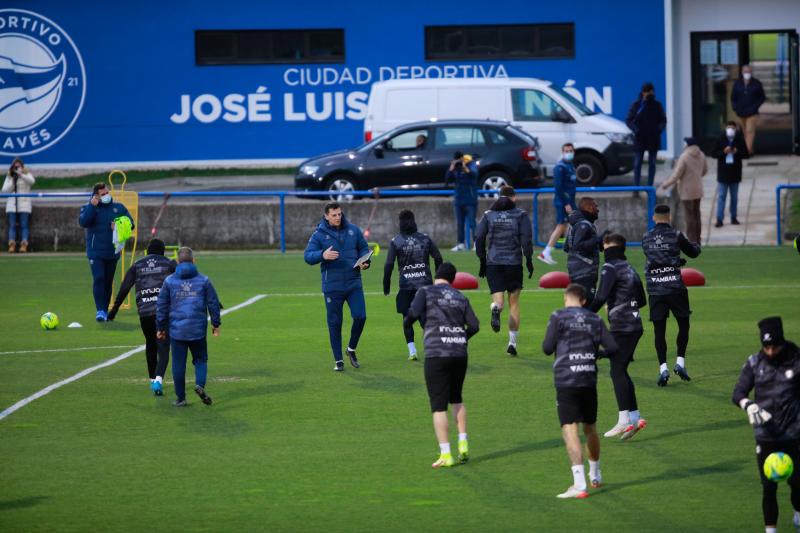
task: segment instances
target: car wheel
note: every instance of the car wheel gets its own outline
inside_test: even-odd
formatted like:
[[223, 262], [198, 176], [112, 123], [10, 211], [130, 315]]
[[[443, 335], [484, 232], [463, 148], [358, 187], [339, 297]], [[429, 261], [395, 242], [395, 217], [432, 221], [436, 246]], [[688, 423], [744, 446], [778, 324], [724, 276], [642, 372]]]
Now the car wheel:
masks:
[[574, 164], [576, 172], [577, 185], [586, 187], [599, 185], [605, 178], [605, 170], [601, 161], [594, 155], [587, 153], [580, 153], [575, 156]]
[[326, 189], [332, 193], [329, 197], [331, 200], [339, 202], [349, 202], [357, 198], [352, 194], [346, 194], [358, 189], [355, 182], [350, 176], [335, 176], [328, 179], [326, 183]]
[[[491, 171], [482, 179], [481, 189], [486, 190], [498, 190], [504, 186], [509, 185], [509, 177], [506, 173], [499, 171]], [[499, 195], [495, 193], [496, 194], [485, 196], [495, 198]]]

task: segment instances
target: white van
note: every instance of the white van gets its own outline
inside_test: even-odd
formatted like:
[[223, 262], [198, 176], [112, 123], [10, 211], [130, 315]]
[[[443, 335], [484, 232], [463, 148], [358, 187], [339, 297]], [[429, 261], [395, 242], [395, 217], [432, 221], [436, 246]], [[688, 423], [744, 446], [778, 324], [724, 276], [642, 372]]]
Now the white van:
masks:
[[519, 127], [539, 139], [541, 167], [546, 175], [551, 176], [551, 169], [559, 159], [562, 145], [570, 141], [576, 149], [575, 166], [579, 184], [585, 186], [598, 185], [607, 176], [627, 173], [633, 166], [633, 136], [624, 122], [609, 116], [591, 111], [579, 101], [550, 82], [531, 78], [452, 78], [448, 79], [414, 79], [377, 82], [372, 85], [364, 127], [366, 141], [402, 124], [419, 120], [460, 119], [486, 119], [509, 122]]

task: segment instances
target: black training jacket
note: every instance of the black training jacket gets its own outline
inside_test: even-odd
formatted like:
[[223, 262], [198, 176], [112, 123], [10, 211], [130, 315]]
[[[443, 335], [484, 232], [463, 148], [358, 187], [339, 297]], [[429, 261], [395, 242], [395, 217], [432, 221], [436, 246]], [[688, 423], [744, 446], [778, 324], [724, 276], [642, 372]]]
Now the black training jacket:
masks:
[[456, 289], [448, 284], [435, 284], [423, 287], [418, 290], [404, 321], [405, 326], [411, 326], [418, 318], [424, 328], [424, 337], [425, 357], [467, 357], [467, 340], [479, 331], [479, 322], [467, 298]]
[[591, 284], [595, 285], [597, 281], [599, 264], [599, 255], [601, 243], [594, 224], [588, 220], [584, 212], [577, 210], [573, 210], [568, 217], [570, 226], [565, 241], [564, 250], [568, 253], [567, 266], [570, 281], [583, 280], [591, 280]]
[[748, 397], [750, 391], [754, 390], [754, 402], [772, 415], [771, 420], [762, 425], [754, 427], [755, 439], [762, 441], [784, 441], [800, 439], [800, 350], [797, 345], [791, 342], [786, 342], [781, 353], [771, 359], [761, 351], [750, 356], [744, 364], [734, 389], [732, 399], [733, 403], [740, 407], [741, 400]]
[[432, 283], [429, 260], [432, 256], [436, 269], [443, 261], [441, 254], [437, 247], [430, 237], [425, 233], [415, 232], [408, 234], [401, 233], [395, 236], [389, 244], [384, 270], [383, 286], [385, 295], [389, 293], [390, 289], [391, 276], [395, 261], [397, 261], [400, 277], [399, 282], [399, 289], [415, 289]]
[[555, 388], [595, 387], [597, 380], [597, 369], [596, 362], [599, 346], [603, 346], [607, 354], [611, 354], [617, 351], [617, 345], [601, 318], [590, 310], [580, 307], [567, 307], [555, 311], [551, 314], [542, 346], [544, 353], [548, 355], [555, 353], [555, 360], [553, 364]]
[[646, 305], [646, 295], [638, 274], [632, 266], [625, 260], [624, 255], [620, 252], [618, 257], [610, 259], [609, 252], [615, 248], [608, 248], [606, 252], [606, 261], [601, 270], [599, 287], [589, 309], [596, 312], [607, 302], [609, 327], [612, 333], [632, 333], [644, 331], [639, 309]]
[[476, 230], [476, 253], [481, 261], [489, 265], [522, 265], [522, 257], [531, 258], [533, 253], [532, 230], [530, 220], [526, 212], [516, 207], [514, 202], [509, 197], [500, 197], [484, 215], [480, 221]]
[[659, 223], [645, 234], [642, 240], [642, 249], [646, 257], [645, 275], [648, 295], [666, 295], [686, 289], [680, 274], [681, 260], [681, 252], [691, 258], [699, 256], [701, 252], [701, 244], [690, 242], [682, 232], [665, 223]]
[[164, 281], [176, 268], [176, 263], [162, 255], [156, 254], [150, 254], [136, 261], [127, 271], [115, 300], [114, 307], [118, 309], [126, 297], [131, 288], [135, 285], [135, 296], [138, 313], [143, 317], [156, 315], [156, 307], [159, 294]]

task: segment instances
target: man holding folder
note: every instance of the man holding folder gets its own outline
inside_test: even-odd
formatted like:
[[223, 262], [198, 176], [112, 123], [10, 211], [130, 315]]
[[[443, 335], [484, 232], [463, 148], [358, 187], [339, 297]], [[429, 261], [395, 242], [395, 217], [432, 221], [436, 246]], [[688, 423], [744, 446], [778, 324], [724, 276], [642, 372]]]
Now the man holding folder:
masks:
[[360, 271], [369, 268], [371, 252], [361, 230], [346, 220], [338, 203], [332, 202], [325, 205], [323, 218], [310, 238], [304, 254], [304, 259], [309, 265], [320, 264], [323, 294], [326, 305], [328, 330], [335, 363], [334, 371], [344, 371], [341, 333], [344, 302], [348, 304], [353, 322], [348, 346], [346, 351], [352, 366], [356, 369], [360, 367], [356, 354], [357, 345], [366, 321], [366, 309]]

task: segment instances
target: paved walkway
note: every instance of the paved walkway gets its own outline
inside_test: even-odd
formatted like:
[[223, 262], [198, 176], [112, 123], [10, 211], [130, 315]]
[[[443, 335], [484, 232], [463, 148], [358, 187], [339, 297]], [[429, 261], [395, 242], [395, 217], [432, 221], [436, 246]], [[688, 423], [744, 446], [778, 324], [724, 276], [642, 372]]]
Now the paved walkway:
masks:
[[[800, 184], [800, 157], [792, 156], [776, 156], [758, 155], [746, 161], [743, 171], [743, 180], [739, 187], [738, 218], [742, 225], [731, 225], [727, 207], [725, 211], [724, 227], [715, 229], [717, 192], [716, 171], [716, 160], [709, 158], [709, 171], [704, 180], [704, 197], [701, 204], [703, 245], [719, 246], [724, 245], [776, 245], [775, 200], [775, 187], [780, 184]], [[656, 177], [656, 185], [669, 176], [668, 169], [663, 169]], [[786, 208], [786, 194], [784, 192], [782, 210]]]

